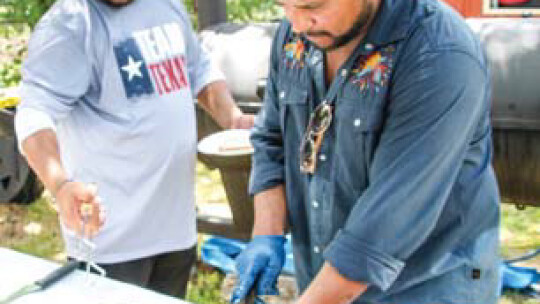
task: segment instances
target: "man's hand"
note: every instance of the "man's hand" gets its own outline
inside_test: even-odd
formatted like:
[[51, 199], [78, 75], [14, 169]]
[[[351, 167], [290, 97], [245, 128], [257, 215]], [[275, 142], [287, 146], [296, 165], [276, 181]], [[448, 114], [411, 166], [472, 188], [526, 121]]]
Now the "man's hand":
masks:
[[[70, 180], [64, 169], [61, 161], [56, 133], [51, 129], [42, 129], [26, 137], [22, 142], [22, 148], [29, 164], [39, 177], [44, 184], [51, 192], [57, 202], [60, 220], [66, 228], [72, 230], [80, 235], [89, 236], [95, 235], [104, 222], [104, 211], [97, 197], [97, 188], [93, 185]], [[83, 215], [82, 217], [83, 208], [88, 215], [84, 233], [82, 230]], [[81, 207], [85, 204], [85, 208]]]
[[231, 303], [240, 303], [248, 294], [252, 288], [256, 288], [256, 295], [277, 295], [278, 291], [276, 287], [276, 282], [285, 261], [285, 252], [284, 248], [285, 238], [281, 235], [256, 235], [253, 239], [242, 253], [236, 258], [237, 277], [237, 281], [231, 297]]
[[[75, 231], [78, 235], [90, 237], [95, 236], [104, 223], [104, 210], [101, 204], [99, 197], [97, 197], [97, 187], [92, 184], [86, 184], [74, 181], [67, 181], [59, 188], [55, 194], [56, 201], [58, 205], [60, 220], [68, 229]], [[83, 232], [83, 217], [87, 217]]]
[[250, 129], [254, 126], [255, 116], [251, 114], [241, 114], [243, 113], [233, 116], [232, 120], [231, 129]]
[[199, 105], [208, 112], [217, 123], [224, 129], [250, 129], [254, 124], [254, 115], [244, 114], [235, 103], [231, 94], [227, 87], [225, 81], [221, 80], [220, 81], [216, 81], [209, 84], [201, 90], [197, 97]]

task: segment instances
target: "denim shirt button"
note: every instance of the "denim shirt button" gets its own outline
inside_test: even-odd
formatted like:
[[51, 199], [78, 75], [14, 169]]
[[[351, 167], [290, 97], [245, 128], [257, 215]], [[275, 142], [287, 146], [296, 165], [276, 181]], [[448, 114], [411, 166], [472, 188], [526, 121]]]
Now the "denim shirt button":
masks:
[[320, 248], [318, 246], [314, 246], [313, 248], [313, 252], [317, 254], [321, 253], [320, 252]]
[[286, 94], [285, 91], [281, 91], [279, 95], [280, 99], [286, 98], [285, 97]]
[[317, 201], [313, 201], [312, 204], [313, 208], [316, 209], [319, 207], [319, 203]]
[[360, 126], [362, 122], [361, 119], [357, 118], [359, 119], [355, 119], [354, 121], [354, 125], [355, 127], [359, 127]]
[[365, 46], [365, 49], [368, 51], [372, 51], [374, 48], [373, 44], [369, 43], [368, 42]]
[[321, 154], [319, 157], [319, 160], [324, 162], [324, 160], [325, 162], [327, 158], [325, 154]]
[[345, 69], [344, 68], [341, 72], [341, 76], [345, 78], [346, 76], [347, 78], [348, 71]]

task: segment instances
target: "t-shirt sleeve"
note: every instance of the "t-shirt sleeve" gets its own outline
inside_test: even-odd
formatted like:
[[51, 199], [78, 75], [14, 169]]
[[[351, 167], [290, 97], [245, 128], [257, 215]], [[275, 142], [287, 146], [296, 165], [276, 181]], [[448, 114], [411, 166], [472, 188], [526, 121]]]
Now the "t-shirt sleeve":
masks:
[[[28, 48], [28, 54], [24, 61], [22, 69], [22, 80], [20, 88], [21, 102], [18, 108], [18, 112], [22, 116], [16, 115], [16, 123], [18, 139], [20, 143], [33, 133], [46, 128], [51, 128], [51, 122], [55, 123], [64, 118], [76, 105], [89, 88], [91, 70], [87, 53], [85, 49], [84, 29], [74, 28], [72, 22], [64, 24], [57, 18], [39, 23], [31, 37]], [[21, 113], [34, 113], [39, 112], [41, 118], [48, 117], [47, 119], [41, 119], [31, 122], [26, 122], [22, 119], [27, 116]]]
[[225, 79], [224, 75], [209, 55], [207, 51], [201, 44], [193, 29], [191, 22], [183, 6], [181, 6], [182, 17], [184, 22], [182, 23], [186, 46], [186, 56], [191, 89], [195, 98], [205, 86], [216, 81]]

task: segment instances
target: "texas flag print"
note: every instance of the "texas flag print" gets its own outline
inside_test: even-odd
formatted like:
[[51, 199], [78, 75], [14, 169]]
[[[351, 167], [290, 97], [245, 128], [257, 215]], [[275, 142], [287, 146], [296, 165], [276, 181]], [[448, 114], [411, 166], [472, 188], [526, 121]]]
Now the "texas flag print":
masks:
[[131, 37], [114, 46], [114, 50], [126, 95], [128, 99], [134, 97], [157, 94], [162, 95], [171, 93], [188, 87], [186, 71], [185, 52], [185, 43], [180, 25], [176, 23], [170, 23], [160, 26], [154, 27], [150, 29], [134, 32]]

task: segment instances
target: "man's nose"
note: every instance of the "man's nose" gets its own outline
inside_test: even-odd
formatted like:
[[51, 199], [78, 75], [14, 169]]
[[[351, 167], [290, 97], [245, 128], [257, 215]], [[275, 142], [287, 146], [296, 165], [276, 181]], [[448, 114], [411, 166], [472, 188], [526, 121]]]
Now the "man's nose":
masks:
[[306, 14], [306, 13], [294, 8], [290, 8], [286, 14], [287, 17], [291, 23], [293, 32], [298, 33], [304, 33], [313, 28], [314, 24], [314, 22], [313, 18], [308, 15], [310, 14]]

